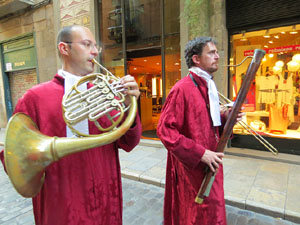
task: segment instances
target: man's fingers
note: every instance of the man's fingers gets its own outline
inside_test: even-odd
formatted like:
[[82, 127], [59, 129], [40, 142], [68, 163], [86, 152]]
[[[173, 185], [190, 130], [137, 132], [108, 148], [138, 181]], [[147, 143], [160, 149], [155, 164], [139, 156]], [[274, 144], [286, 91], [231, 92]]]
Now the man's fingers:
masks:
[[210, 170], [213, 172], [215, 172], [215, 168], [211, 165], [213, 164], [209, 164]]
[[217, 152], [216, 154], [219, 158], [223, 158], [224, 157], [224, 153]]
[[214, 168], [219, 168], [219, 163], [218, 162], [214, 162], [212, 163]]
[[126, 90], [125, 93], [129, 95], [136, 96], [134, 97], [138, 98], [140, 94], [139, 90]]

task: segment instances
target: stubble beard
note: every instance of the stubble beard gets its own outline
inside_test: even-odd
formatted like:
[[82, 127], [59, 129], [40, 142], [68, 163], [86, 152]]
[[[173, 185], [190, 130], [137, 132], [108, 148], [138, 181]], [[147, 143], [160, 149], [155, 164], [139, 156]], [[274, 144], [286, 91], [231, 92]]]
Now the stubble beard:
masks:
[[207, 71], [211, 74], [217, 71], [218, 70], [218, 66], [214, 67], [209, 68], [209, 71]]

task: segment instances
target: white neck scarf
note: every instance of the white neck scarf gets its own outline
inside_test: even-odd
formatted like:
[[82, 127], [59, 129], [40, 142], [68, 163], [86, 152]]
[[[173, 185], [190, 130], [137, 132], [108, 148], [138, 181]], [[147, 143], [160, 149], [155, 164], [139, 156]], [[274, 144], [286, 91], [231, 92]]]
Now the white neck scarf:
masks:
[[204, 79], [207, 83], [209, 100], [210, 108], [210, 113], [213, 123], [214, 126], [220, 126], [221, 124], [220, 108], [219, 103], [219, 98], [217, 89], [215, 83], [212, 79], [212, 76], [210, 75], [206, 72], [198, 67], [193, 67], [188, 70], [196, 74], [200, 77]]
[[[64, 93], [67, 93], [78, 80], [82, 78], [81, 76], [77, 76], [61, 69], [59, 70], [58, 71], [58, 75], [62, 76], [65, 80], [64, 85]], [[84, 120], [79, 122], [75, 125], [73, 127], [80, 132], [85, 134], [89, 134], [88, 120], [86, 119]], [[69, 137], [76, 137], [68, 126], [66, 126], [66, 136]], [[87, 85], [81, 85], [77, 87], [79, 91], [84, 91], [87, 89]]]

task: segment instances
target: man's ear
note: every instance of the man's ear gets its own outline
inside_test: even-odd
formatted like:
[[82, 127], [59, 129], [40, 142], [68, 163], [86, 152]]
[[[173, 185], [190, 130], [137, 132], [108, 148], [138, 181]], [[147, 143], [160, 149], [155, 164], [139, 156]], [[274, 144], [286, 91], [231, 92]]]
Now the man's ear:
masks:
[[69, 49], [70, 49], [67, 43], [61, 42], [59, 42], [58, 47], [58, 49], [61, 55], [68, 55], [69, 53]]
[[192, 60], [194, 64], [195, 66], [196, 64], [196, 66], [200, 64], [200, 57], [198, 55], [194, 55], [192, 56]]

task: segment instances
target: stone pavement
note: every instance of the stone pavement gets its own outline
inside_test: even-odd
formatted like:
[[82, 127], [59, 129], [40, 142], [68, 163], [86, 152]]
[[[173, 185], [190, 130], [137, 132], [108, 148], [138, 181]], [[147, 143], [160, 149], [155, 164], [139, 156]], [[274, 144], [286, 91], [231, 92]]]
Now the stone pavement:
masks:
[[[300, 224], [300, 177], [299, 173], [300, 169], [300, 156], [295, 155], [281, 154], [274, 156], [269, 152], [244, 149], [227, 148], [224, 160], [223, 158], [224, 170], [224, 185], [226, 204], [277, 218], [280, 218]], [[120, 151], [120, 157], [122, 172], [122, 176], [128, 178], [162, 187], [165, 185], [165, 171], [167, 151], [160, 141], [148, 140], [142, 139], [140, 144], [130, 153]]]
[[[123, 188], [123, 225], [162, 225], [163, 217], [163, 204], [164, 188], [145, 183], [124, 178], [122, 178]], [[22, 198], [13, 188], [4, 170], [0, 169], [0, 184], [2, 188], [0, 190], [0, 225], [34, 225], [32, 206], [31, 199]], [[293, 225], [293, 223], [279, 218], [275, 218], [246, 210], [239, 209], [226, 204], [227, 220], [228, 225]]]
[[[300, 224], [300, 181], [298, 171], [300, 171], [300, 156], [284, 154], [273, 156], [268, 152], [240, 149], [229, 148], [226, 152], [226, 156], [223, 160], [225, 181], [224, 180], [225, 197], [227, 205], [227, 217], [229, 225], [256, 224], [293, 224], [288, 221]], [[164, 187], [165, 182], [166, 150], [160, 141], [144, 140], [131, 152], [120, 151], [120, 158], [123, 178], [139, 181], [143, 184], [152, 184], [158, 187]], [[0, 175], [0, 222], [9, 221], [3, 225], [20, 224], [29, 225], [33, 222], [31, 201], [20, 197], [15, 192], [7, 178], [3, 180]], [[275, 222], [260, 223], [259, 216], [255, 212], [276, 218], [281, 218], [285, 220], [272, 221]], [[132, 199], [126, 202], [127, 195], [124, 195], [124, 213], [126, 212], [126, 208], [133, 204]], [[4, 129], [0, 129], [0, 142], [4, 140]], [[161, 202], [158, 204], [162, 204], [163, 197], [160, 194]], [[159, 188], [156, 190], [163, 190], [163, 188]], [[6, 176], [2, 171], [2, 176]], [[2, 166], [0, 166], [0, 171], [2, 170]]]

